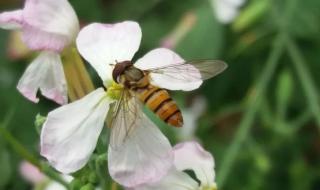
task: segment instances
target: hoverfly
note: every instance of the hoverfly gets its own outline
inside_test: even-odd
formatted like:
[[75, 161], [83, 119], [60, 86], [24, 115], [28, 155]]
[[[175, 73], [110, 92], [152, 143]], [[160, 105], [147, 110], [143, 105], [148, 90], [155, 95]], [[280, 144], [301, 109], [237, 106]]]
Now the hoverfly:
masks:
[[[202, 81], [213, 77], [225, 70], [227, 68], [227, 64], [222, 61], [216, 60], [201, 60], [197, 61], [188, 61], [171, 65], [159, 67], [154, 67], [147, 70], [142, 70], [138, 68], [130, 61], [117, 62], [114, 66], [112, 76], [115, 82], [123, 86], [119, 101], [117, 103], [114, 109], [113, 118], [111, 122], [111, 145], [120, 145], [124, 138], [128, 136], [132, 130], [139, 123], [138, 120], [149, 120], [143, 118], [147, 116], [142, 113], [142, 106], [145, 105], [157, 115], [162, 120], [171, 126], [178, 127], [182, 127], [183, 123], [183, 118], [180, 110], [175, 101], [172, 100], [167, 90], [153, 84], [150, 75], [163, 75], [174, 82], [187, 83], [196, 83], [200, 86]], [[133, 116], [129, 117], [125, 115], [132, 114]]]

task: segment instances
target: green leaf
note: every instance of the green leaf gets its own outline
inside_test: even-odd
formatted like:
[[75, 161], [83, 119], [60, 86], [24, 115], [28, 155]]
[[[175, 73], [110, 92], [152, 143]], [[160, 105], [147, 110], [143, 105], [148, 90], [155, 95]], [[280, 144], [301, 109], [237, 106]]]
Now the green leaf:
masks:
[[245, 8], [237, 18], [233, 24], [232, 26], [235, 31], [241, 31], [251, 26], [259, 20], [268, 10], [270, 6], [271, 2], [272, 1], [266, 0], [255, 0], [246, 7]]
[[288, 29], [288, 31], [298, 37], [306, 38], [310, 39], [317, 38], [319, 39], [320, 26], [319, 22], [320, 18], [320, 13], [319, 9], [320, 5], [320, 1], [316, 0], [305, 0], [301, 1], [297, 1], [297, 5], [294, 10], [294, 13], [291, 20], [287, 21]]
[[38, 113], [36, 116], [34, 123], [37, 133], [40, 134], [41, 132], [42, 126], [46, 120], [46, 117], [41, 115], [41, 114]]
[[216, 58], [219, 54], [221, 50], [223, 42], [223, 34], [222, 25], [218, 23], [213, 14], [211, 8], [209, 4], [205, 4], [200, 7], [195, 11], [196, 19], [196, 23], [188, 34], [182, 39], [180, 44], [176, 48], [177, 52], [181, 54], [185, 59], [212, 59]]
[[93, 185], [91, 184], [86, 184], [86, 185], [80, 188], [80, 190], [94, 190], [95, 189]]
[[[277, 103], [277, 107], [279, 114], [280, 118], [285, 116], [285, 113], [286, 109], [290, 102], [293, 91], [293, 82], [291, 74], [288, 70], [284, 70], [280, 75], [278, 81], [276, 95]], [[285, 118], [281, 118], [283, 119]]]

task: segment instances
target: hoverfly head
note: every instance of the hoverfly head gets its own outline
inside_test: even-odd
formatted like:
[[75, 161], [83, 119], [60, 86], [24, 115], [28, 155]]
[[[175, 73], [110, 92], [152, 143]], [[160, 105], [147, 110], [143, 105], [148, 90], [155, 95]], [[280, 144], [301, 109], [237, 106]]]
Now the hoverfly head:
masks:
[[131, 61], [124, 61], [122, 62], [117, 62], [114, 67], [112, 74], [113, 80], [117, 83], [121, 83], [120, 78], [121, 80], [121, 75], [123, 75], [126, 69], [132, 66], [133, 65]]

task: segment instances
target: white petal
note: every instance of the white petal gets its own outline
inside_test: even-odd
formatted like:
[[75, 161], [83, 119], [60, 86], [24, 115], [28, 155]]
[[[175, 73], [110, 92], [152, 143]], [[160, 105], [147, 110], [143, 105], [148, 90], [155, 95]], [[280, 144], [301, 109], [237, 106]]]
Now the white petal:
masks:
[[69, 173], [77, 171], [86, 164], [95, 148], [99, 135], [104, 125], [104, 121], [109, 108], [109, 99], [105, 97], [105, 92], [101, 87], [79, 100], [64, 106], [60, 107], [54, 111], [50, 112], [44, 125], [41, 134], [41, 155], [47, 158], [51, 165], [59, 171], [63, 173]]
[[150, 184], [144, 184], [140, 186], [128, 189], [126, 190], [196, 190], [200, 189], [198, 183], [185, 173], [172, 169], [161, 181], [156, 183]]
[[245, 3], [245, 0], [222, 0], [226, 2], [224, 3], [228, 3], [230, 6], [239, 7]]
[[0, 28], [7, 29], [17, 29], [21, 28], [22, 22], [22, 10], [14, 10], [16, 11], [5, 12], [1, 13], [0, 16]]
[[51, 99], [60, 104], [64, 104], [67, 103], [67, 87], [63, 69], [60, 56], [58, 54], [51, 52], [42, 52], [27, 68], [23, 75], [20, 79], [17, 88], [25, 97], [34, 102], [38, 102], [40, 100], [36, 96], [38, 89], [40, 89], [43, 95], [48, 98]]
[[114, 64], [118, 62], [129, 60], [130, 61], [139, 47], [142, 35], [140, 27], [137, 22], [128, 21], [123, 22], [115, 24], [101, 24], [97, 23], [91, 24], [83, 28], [80, 32], [77, 39], [77, 45], [78, 49], [83, 57], [93, 66], [98, 73], [101, 78], [104, 82], [112, 79], [112, 67], [108, 64]]
[[[61, 184], [55, 181], [50, 181], [44, 189], [45, 190], [67, 190], [67, 188]], [[70, 183], [74, 178], [72, 176], [64, 175], [62, 177], [66, 182]]]
[[215, 178], [214, 165], [214, 161], [212, 155], [208, 152], [203, 149], [197, 142], [188, 142], [184, 143], [181, 143], [177, 145], [173, 148], [174, 150], [174, 164], [178, 170], [183, 171], [183, 170], [187, 170], [189, 169], [194, 171], [197, 178], [201, 181], [201, 185], [204, 186], [214, 186], [215, 184], [214, 180]]
[[180, 56], [171, 50], [164, 48], [159, 48], [152, 50], [149, 52], [144, 56], [135, 62], [134, 66], [142, 70], [147, 70], [156, 68], [160, 68], [172, 65], [174, 64], [183, 63], [184, 61]]
[[79, 23], [75, 12], [67, 0], [27, 0], [25, 6], [23, 10], [23, 16], [25, 24], [23, 28], [24, 32], [23, 38], [30, 48], [40, 50], [53, 50], [60, 51], [73, 40], [74, 40], [79, 30]]
[[180, 131], [179, 132], [178, 137], [183, 140], [187, 140], [196, 139], [196, 137], [195, 133], [198, 126], [198, 121], [199, 117], [203, 114], [206, 108], [207, 103], [205, 98], [201, 96], [197, 97], [192, 101], [192, 103], [191, 107], [187, 108], [181, 110], [182, 116], [183, 116], [184, 124]]
[[[150, 73], [151, 81], [152, 84], [159, 87], [171, 90], [183, 90], [187, 91], [196, 89], [202, 84], [201, 75], [197, 68], [189, 64], [184, 64], [183, 68], [179, 68], [179, 65], [181, 65], [185, 62], [179, 55], [168, 49], [163, 48], [159, 48], [151, 51], [141, 58], [135, 63], [135, 67], [136, 67], [142, 70], [153, 70], [155, 71]], [[197, 77], [194, 76], [197, 75]]]
[[172, 148], [168, 140], [157, 127], [150, 120], [143, 112], [142, 109], [126, 112], [126, 118], [124, 122], [129, 124], [131, 126], [130, 131], [125, 131], [126, 126], [122, 125], [113, 126], [111, 134], [114, 138], [114, 132], [118, 132], [122, 134], [127, 134], [126, 138], [121, 146], [113, 147], [114, 141], [116, 140], [111, 140], [108, 151], [108, 160], [109, 172], [112, 178], [120, 184], [127, 187], [133, 187], [148, 182], [152, 183], [153, 182], [158, 181], [166, 174], [173, 164]]
[[232, 22], [238, 14], [238, 12], [239, 6], [243, 4], [244, 2], [244, 0], [213, 0], [214, 11], [216, 15], [218, 20], [222, 23], [226, 24]]

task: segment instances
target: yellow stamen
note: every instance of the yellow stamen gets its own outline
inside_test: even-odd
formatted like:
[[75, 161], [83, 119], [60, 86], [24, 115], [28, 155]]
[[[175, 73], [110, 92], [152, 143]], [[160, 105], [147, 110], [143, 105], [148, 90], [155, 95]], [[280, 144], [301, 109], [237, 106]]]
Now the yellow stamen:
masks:
[[119, 84], [113, 81], [110, 87], [108, 87], [107, 92], [107, 96], [113, 99], [117, 99], [116, 100], [120, 99], [122, 89], [124, 88], [122, 84]]

